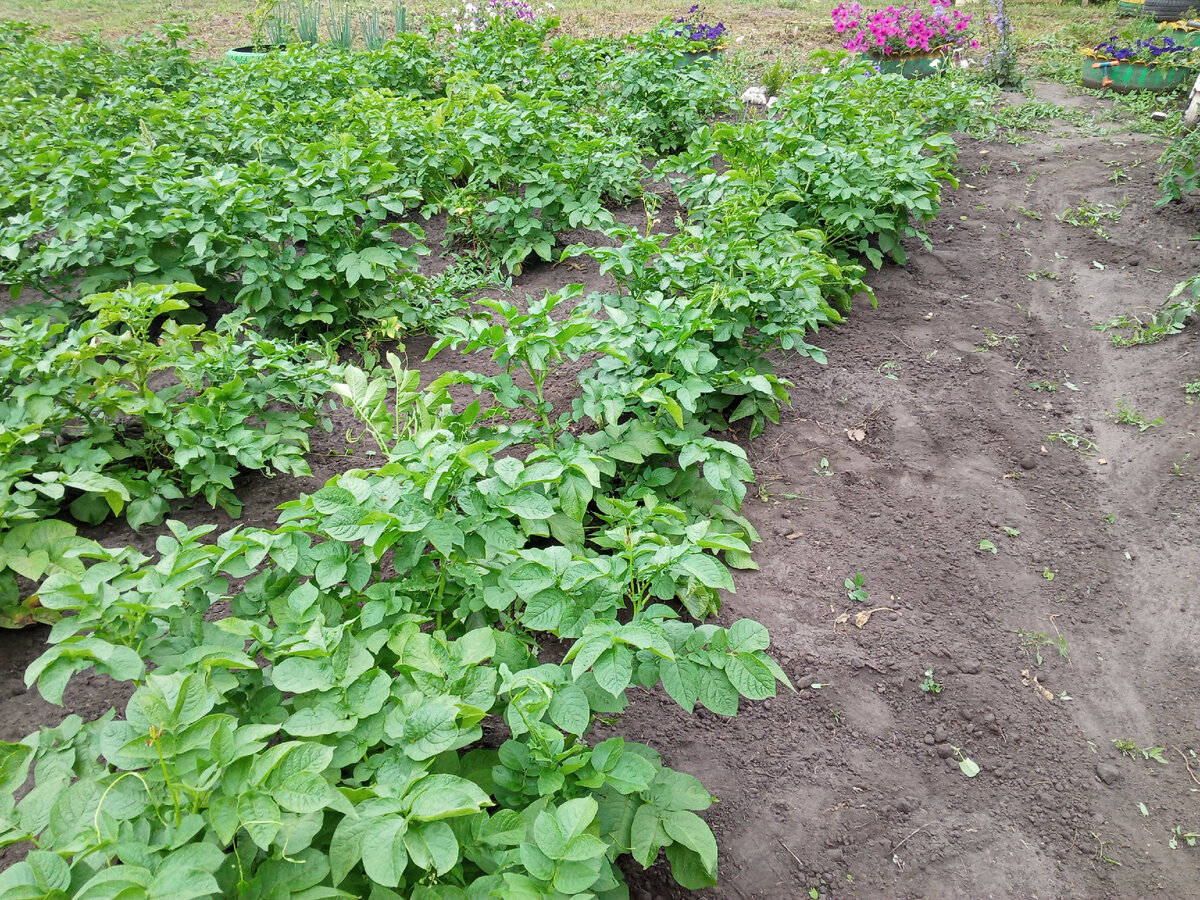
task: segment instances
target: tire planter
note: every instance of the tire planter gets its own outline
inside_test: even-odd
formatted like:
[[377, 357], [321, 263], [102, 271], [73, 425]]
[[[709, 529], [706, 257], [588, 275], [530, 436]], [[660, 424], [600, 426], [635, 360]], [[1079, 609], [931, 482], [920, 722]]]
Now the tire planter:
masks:
[[1144, 5], [1145, 0], [1118, 0], [1117, 5], [1117, 16], [1139, 16], [1145, 14]]
[[1143, 7], [1144, 14], [1157, 21], [1172, 21], [1189, 18], [1189, 13], [1200, 12], [1200, 0], [1145, 0]]
[[1193, 47], [1200, 47], [1200, 30], [1191, 30], [1173, 29], [1166, 33], [1177, 42], [1186, 46]]
[[714, 50], [692, 51], [685, 51], [681, 59], [677, 60], [674, 64], [674, 68], [684, 68], [693, 65], [701, 65], [705, 66], [710, 65], [715, 61], [721, 60], [724, 51], [720, 49], [712, 49]]
[[1111, 62], [1086, 58], [1083, 65], [1082, 83], [1084, 87], [1097, 90], [1106, 89], [1122, 94], [1139, 91], [1161, 92], [1175, 89], [1191, 78], [1190, 70], [1180, 67], [1153, 66], [1142, 63]]
[[898, 74], [908, 79], [914, 79], [931, 76], [942, 71], [946, 64], [946, 53], [929, 53], [910, 56], [891, 56], [885, 57], [867, 54], [881, 74]]
[[264, 59], [274, 52], [280, 51], [286, 48], [285, 44], [270, 45], [257, 50], [255, 44], [231, 49], [225, 53], [225, 61], [229, 64], [240, 65], [253, 63]]

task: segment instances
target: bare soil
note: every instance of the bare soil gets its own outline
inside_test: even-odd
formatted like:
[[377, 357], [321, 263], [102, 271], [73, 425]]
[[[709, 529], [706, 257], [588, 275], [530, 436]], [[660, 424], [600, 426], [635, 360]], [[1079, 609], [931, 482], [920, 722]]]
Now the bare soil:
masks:
[[[1134, 134], [1087, 135], [1062, 123], [1023, 145], [960, 140], [961, 187], [947, 192], [927, 251], [914, 241], [907, 267], [887, 267], [873, 279], [880, 306], [859, 308], [846, 327], [817, 336], [831, 359], [827, 367], [781, 356], [777, 367], [795, 385], [781, 424], [747, 445], [759, 482], [745, 510], [763, 536], [758, 572], [742, 573], [720, 619], [755, 618], [770, 627], [775, 654], [798, 688], [727, 719], [704, 712], [689, 717], [660, 695], [638, 696], [617, 728], [657, 747], [670, 765], [696, 774], [720, 800], [709, 816], [722, 851], [721, 884], [699, 896], [718, 898], [893, 897], [1180, 897], [1200, 895], [1200, 848], [1167, 849], [1173, 828], [1200, 832], [1200, 723], [1200, 630], [1193, 607], [1200, 568], [1200, 405], [1187, 405], [1182, 383], [1200, 380], [1196, 329], [1155, 345], [1120, 351], [1092, 327], [1118, 314], [1155, 307], [1197, 264], [1189, 242], [1197, 220], [1195, 203], [1156, 210], [1158, 143]], [[0, 633], [0, 739], [13, 740], [64, 715], [24, 689], [22, 671], [43, 648], [46, 629]], [[360, 445], [347, 457], [341, 421], [331, 435], [315, 434], [311, 480], [245, 478], [245, 522], [271, 524], [278, 504], [347, 467], [372, 464]], [[571, 280], [606, 289], [593, 263], [532, 269], [516, 286], [535, 294]], [[68, 710], [95, 717], [120, 698], [111, 683], [83, 677], [66, 693]], [[1084, 199], [1122, 206], [1119, 221], [1102, 223], [1110, 239], [1055, 218]], [[636, 899], [683, 897], [661, 865], [629, 874]], [[1142, 431], [1111, 419], [1117, 398], [1162, 425]], [[155, 534], [110, 526], [92, 536], [150, 548]], [[1164, 763], [1119, 754], [1114, 739], [1163, 750]], [[870, 600], [852, 604], [842, 581], [862, 572]], [[182, 519], [227, 524], [221, 514], [199, 507], [179, 512]], [[1048, 436], [1068, 432], [1097, 445], [1088, 453]], [[574, 395], [578, 366], [563, 371], [558, 397]], [[963, 775], [953, 747], [980, 765], [979, 776]], [[918, 687], [930, 668], [943, 688], [935, 695]]]

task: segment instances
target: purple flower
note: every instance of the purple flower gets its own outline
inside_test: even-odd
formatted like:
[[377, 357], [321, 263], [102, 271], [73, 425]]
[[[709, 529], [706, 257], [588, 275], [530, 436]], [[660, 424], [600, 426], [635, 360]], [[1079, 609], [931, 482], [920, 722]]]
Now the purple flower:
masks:
[[674, 36], [684, 37], [690, 41], [703, 44], [707, 47], [711, 47], [721, 42], [728, 31], [721, 21], [714, 25], [699, 21], [691, 21], [689, 17], [693, 16], [701, 9], [698, 3], [689, 9], [686, 15], [676, 19], [674, 23], [681, 26], [673, 31]]

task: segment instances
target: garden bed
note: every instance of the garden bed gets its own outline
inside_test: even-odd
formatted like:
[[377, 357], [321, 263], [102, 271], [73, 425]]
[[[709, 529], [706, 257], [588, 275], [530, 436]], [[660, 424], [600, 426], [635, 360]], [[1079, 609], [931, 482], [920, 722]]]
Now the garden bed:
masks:
[[[1195, 267], [1187, 245], [1195, 206], [1156, 211], [1152, 168], [1158, 146], [1137, 134], [1090, 137], [1068, 130], [1021, 146], [961, 141], [963, 180], [930, 230], [935, 248], [873, 279], [881, 304], [826, 340], [828, 370], [782, 370], [800, 384], [792, 411], [750, 447], [764, 500], [751, 502], [748, 513], [765, 538], [761, 571], [741, 578], [721, 617], [754, 616], [767, 624], [799, 691], [729, 722], [705, 715], [703, 729], [650, 699], [622, 721], [664, 740], [722, 800], [712, 817], [725, 858], [721, 886], [703, 896], [762, 898], [918, 896], [1128, 896], [1188, 894], [1196, 873], [1195, 848], [1168, 848], [1174, 827], [1196, 832], [1195, 784], [1179, 751], [1200, 751], [1192, 700], [1200, 690], [1192, 593], [1200, 524], [1200, 442], [1183, 387], [1200, 369], [1196, 335], [1121, 351], [1091, 327], [1165, 292]], [[1110, 240], [1054, 220], [1073, 197], [1128, 205]], [[1143, 433], [1111, 420], [1117, 397], [1166, 422]], [[1114, 739], [1161, 751], [1166, 764], [1120, 754]], [[843, 578], [862, 571], [870, 600], [848, 603]], [[1047, 435], [1071, 431], [1099, 446], [1084, 454]], [[983, 769], [973, 780], [962, 775], [950, 746], [959, 747]], [[943, 689], [935, 695], [919, 688], [930, 668]], [[856, 613], [879, 607], [866, 624], [855, 628]], [[644, 896], [680, 896], [655, 883]], [[1115, 169], [1132, 176], [1114, 186]]]
[[[1195, 660], [1196, 625], [1186, 606], [1196, 574], [1200, 451], [1182, 385], [1200, 377], [1194, 336], [1122, 351], [1092, 327], [1143, 302], [1151, 306], [1196, 267], [1186, 251], [1194, 209], [1153, 211], [1156, 145], [1136, 135], [1089, 136], [1062, 130], [1019, 146], [959, 138], [961, 181], [930, 228], [932, 252], [913, 245], [907, 267], [887, 267], [872, 278], [880, 309], [859, 309], [848, 326], [818, 335], [830, 365], [780, 357], [780, 373], [796, 383], [782, 422], [745, 446], [758, 476], [744, 510], [763, 536], [758, 572], [740, 574], [719, 621], [754, 618], [770, 627], [774, 653], [800, 691], [744, 706], [739, 717], [688, 716], [661, 697], [635, 699], [618, 732], [658, 747], [668, 764], [698, 776], [721, 801], [708, 815], [721, 848], [721, 883], [701, 896], [779, 898], [902, 895], [1183, 896], [1195, 889], [1196, 849], [1167, 849], [1172, 830], [1200, 831], [1183, 752], [1200, 749], [1192, 707], [1200, 689]], [[0, 739], [14, 740], [63, 714], [24, 689], [21, 672], [43, 648], [45, 628], [0, 633]], [[367, 459], [340, 440], [351, 420], [341, 415], [330, 435], [313, 432], [312, 480], [242, 478], [243, 523], [270, 525], [277, 503]], [[538, 295], [572, 281], [611, 291], [594, 262], [583, 257], [571, 266], [531, 265], [514, 283], [514, 292]], [[100, 676], [86, 676], [67, 689], [67, 708], [90, 719], [120, 701], [121, 690]], [[1125, 208], [1109, 239], [1055, 218], [1083, 199]], [[648, 874], [629, 868], [633, 896], [682, 896], [660, 863]], [[1111, 420], [1118, 396], [1166, 424], [1142, 432]], [[150, 548], [162, 527], [135, 535], [112, 523], [89, 532], [99, 540]], [[549, 395], [558, 405], [576, 395], [578, 366], [558, 370]], [[1120, 755], [1114, 739], [1163, 750], [1166, 763]], [[870, 600], [851, 604], [843, 580], [861, 571]], [[201, 505], [180, 515], [191, 524], [233, 522]], [[980, 765], [980, 775], [966, 779], [951, 746]], [[1071, 449], [1051, 433], [1096, 442], [1095, 453]], [[426, 377], [460, 361], [448, 352], [423, 369]], [[426, 344], [414, 338], [408, 348], [415, 367]], [[921, 691], [927, 669], [941, 692]], [[854, 615], [876, 609], [860, 629]]]

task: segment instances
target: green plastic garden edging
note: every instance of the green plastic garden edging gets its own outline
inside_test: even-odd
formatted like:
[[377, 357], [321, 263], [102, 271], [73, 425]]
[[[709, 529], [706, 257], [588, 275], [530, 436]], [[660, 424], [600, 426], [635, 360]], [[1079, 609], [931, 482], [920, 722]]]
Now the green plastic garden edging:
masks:
[[1118, 0], [1117, 5], [1117, 16], [1139, 16], [1144, 14], [1144, 0], [1137, 0], [1137, 3], [1132, 0]]

